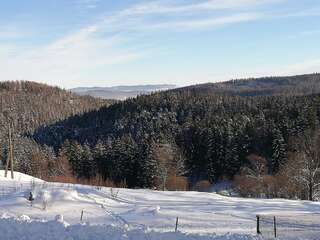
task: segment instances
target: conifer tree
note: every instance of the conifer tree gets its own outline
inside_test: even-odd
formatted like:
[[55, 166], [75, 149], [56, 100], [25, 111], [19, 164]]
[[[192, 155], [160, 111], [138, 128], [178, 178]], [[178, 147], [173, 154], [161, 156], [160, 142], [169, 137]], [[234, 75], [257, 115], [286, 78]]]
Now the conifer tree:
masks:
[[285, 163], [286, 157], [286, 146], [285, 141], [280, 130], [276, 128], [277, 129], [274, 129], [272, 145], [272, 151], [273, 149], [272, 158], [272, 164], [271, 169], [272, 173], [276, 173], [279, 169], [279, 167]]

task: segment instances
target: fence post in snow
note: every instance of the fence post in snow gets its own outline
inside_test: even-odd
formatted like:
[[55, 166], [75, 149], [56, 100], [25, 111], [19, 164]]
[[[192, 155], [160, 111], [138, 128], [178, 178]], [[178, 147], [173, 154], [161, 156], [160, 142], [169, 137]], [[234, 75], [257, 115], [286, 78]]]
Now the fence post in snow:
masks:
[[83, 215], [84, 211], [82, 209], [81, 214], [80, 221], [84, 220], [83, 219]]
[[276, 238], [277, 237], [277, 233], [276, 222], [276, 218], [274, 215], [274, 237]]
[[257, 220], [257, 234], [261, 234], [260, 229], [260, 219], [259, 215], [256, 216]]
[[177, 232], [178, 228], [178, 216], [176, 219], [175, 232]]

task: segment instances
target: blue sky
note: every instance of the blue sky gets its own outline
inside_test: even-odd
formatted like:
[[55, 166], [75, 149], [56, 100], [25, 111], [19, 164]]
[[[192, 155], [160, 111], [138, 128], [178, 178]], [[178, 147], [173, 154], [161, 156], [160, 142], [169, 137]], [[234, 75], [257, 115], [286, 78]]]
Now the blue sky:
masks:
[[128, 0], [11, 0], [0, 2], [0, 80], [30, 80], [68, 88], [82, 86], [101, 86], [170, 83], [182, 86], [191, 84], [227, 80], [232, 78], [253, 77], [275, 75], [290, 75], [315, 72], [320, 72], [320, 1], [314, 0], [157, 0], [142, 1]]

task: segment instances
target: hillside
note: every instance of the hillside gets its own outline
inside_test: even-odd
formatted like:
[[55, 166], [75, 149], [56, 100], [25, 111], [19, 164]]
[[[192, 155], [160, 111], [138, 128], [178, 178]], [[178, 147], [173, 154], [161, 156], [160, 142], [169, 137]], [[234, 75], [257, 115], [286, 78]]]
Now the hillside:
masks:
[[[139, 97], [115, 104], [80, 116], [76, 116], [49, 126], [40, 128], [35, 132], [34, 137], [37, 142], [51, 146], [63, 153], [69, 160], [74, 174], [79, 178], [91, 178], [99, 175], [118, 183], [124, 182], [130, 187], [150, 187], [167, 188], [171, 184], [178, 184], [176, 178], [184, 182], [186, 177], [189, 185], [193, 186], [199, 181], [206, 180], [213, 182], [226, 178], [231, 179], [240, 174], [243, 168], [251, 166], [247, 156], [254, 154], [260, 156], [266, 160], [265, 172], [277, 184], [286, 182], [272, 178], [283, 171], [288, 161], [288, 153], [300, 151], [302, 144], [298, 144], [302, 135], [318, 133], [320, 110], [320, 94], [305, 95], [305, 91], [294, 85], [292, 89], [293, 94], [288, 94], [265, 96], [238, 96], [238, 94], [214, 93], [204, 90], [198, 86], [167, 91]], [[296, 191], [292, 189], [284, 191], [277, 190], [269, 192], [270, 197], [289, 196], [288, 191]], [[306, 198], [306, 191], [298, 185], [296, 194], [302, 198]], [[298, 81], [299, 77], [295, 76], [292, 81], [302, 87], [305, 75]], [[278, 190], [289, 186], [280, 186]], [[245, 83], [250, 86], [250, 79]], [[290, 89], [287, 83], [286, 92]], [[312, 82], [318, 85], [318, 80]], [[179, 185], [186, 186], [181, 181]], [[273, 90], [277, 85], [273, 83]], [[289, 179], [287, 174], [284, 179]]]
[[109, 102], [86, 96], [83, 97], [73, 94], [69, 91], [64, 90], [57, 87], [53, 87], [39, 83], [23, 81], [18, 81], [14, 82], [0, 82], [0, 99], [1, 103], [0, 120], [4, 123], [8, 122], [8, 119], [12, 119], [13, 121], [15, 131], [19, 133], [31, 132], [38, 127], [43, 125], [50, 124], [56, 121], [65, 119], [73, 115], [84, 113], [98, 108], [107, 104]]
[[320, 93], [320, 73], [310, 74], [293, 76], [275, 77], [252, 78], [244, 79], [237, 79], [225, 82], [202, 84], [197, 85], [183, 88], [183, 90], [193, 90], [200, 91], [207, 94], [215, 94], [219, 93], [223, 94], [245, 96], [259, 96], [282, 95], [308, 95]]
[[[37, 162], [42, 161], [52, 155], [52, 151], [48, 148], [37, 145], [33, 140], [25, 137], [25, 135], [30, 135], [39, 127], [49, 125], [75, 115], [98, 109], [109, 104], [110, 102], [93, 98], [88, 96], [82, 97], [57, 87], [53, 87], [33, 82], [22, 81], [8, 82], [0, 82], [0, 119], [1, 123], [0, 130], [0, 155], [3, 164], [7, 158], [8, 136], [8, 127], [10, 122], [13, 126], [13, 135], [14, 147], [15, 167], [21, 171], [30, 173], [34, 173], [38, 171], [31, 163], [32, 161]], [[37, 160], [34, 155], [39, 152]]]

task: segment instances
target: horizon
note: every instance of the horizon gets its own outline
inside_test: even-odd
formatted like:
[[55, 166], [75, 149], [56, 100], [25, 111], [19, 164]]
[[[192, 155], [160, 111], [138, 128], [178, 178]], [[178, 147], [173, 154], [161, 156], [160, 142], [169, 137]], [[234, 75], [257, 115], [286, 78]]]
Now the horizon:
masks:
[[0, 11], [0, 61], [2, 68], [1, 81], [10, 80], [23, 80], [39, 82], [68, 89], [78, 87], [109, 87], [123, 85], [133, 86], [138, 85], [171, 84], [182, 86], [244, 78], [297, 75], [320, 71], [320, 53], [317, 40], [320, 35], [320, 28], [313, 23], [320, 21], [320, 4], [309, 0], [303, 2], [283, 0], [205, 0], [199, 1], [189, 0], [185, 1], [177, 0], [145, 1], [127, 0], [118, 2], [95, 0], [78, 0], [46, 2], [35, 0], [23, 2], [15, 0], [2, 3]]
[[[284, 78], [289, 77], [287, 78], [312, 75], [319, 75], [320, 73], [320, 72], [313, 72], [311, 73], [304, 73], [293, 75], [277, 75], [263, 76], [251, 77], [235, 78], [227, 79], [219, 81], [198, 83], [193, 83], [185, 85], [179, 85], [171, 83], [161, 83], [147, 84], [149, 83], [141, 84], [133, 84], [109, 85], [111, 86], [105, 85], [97, 86], [93, 85], [85, 86], [80, 86], [76, 87], [66, 88], [65, 87], [47, 83], [46, 82], [27, 80], [0, 80], [0, 82], [28, 82], [33, 83], [44, 84], [50, 87], [57, 87], [61, 89], [68, 90], [79, 90], [84, 89], [89, 90], [97, 88], [100, 89], [109, 89], [121, 87], [144, 87], [148, 86], [152, 87], [159, 86], [168, 86], [172, 87], [171, 89], [183, 88], [184, 87], [189, 87], [197, 85], [202, 85], [220, 83], [224, 83], [232, 81], [241, 81], [246, 80], [248, 81], [253, 80], [257, 80], [267, 78]], [[160, 90], [164, 92], [164, 89]]]

